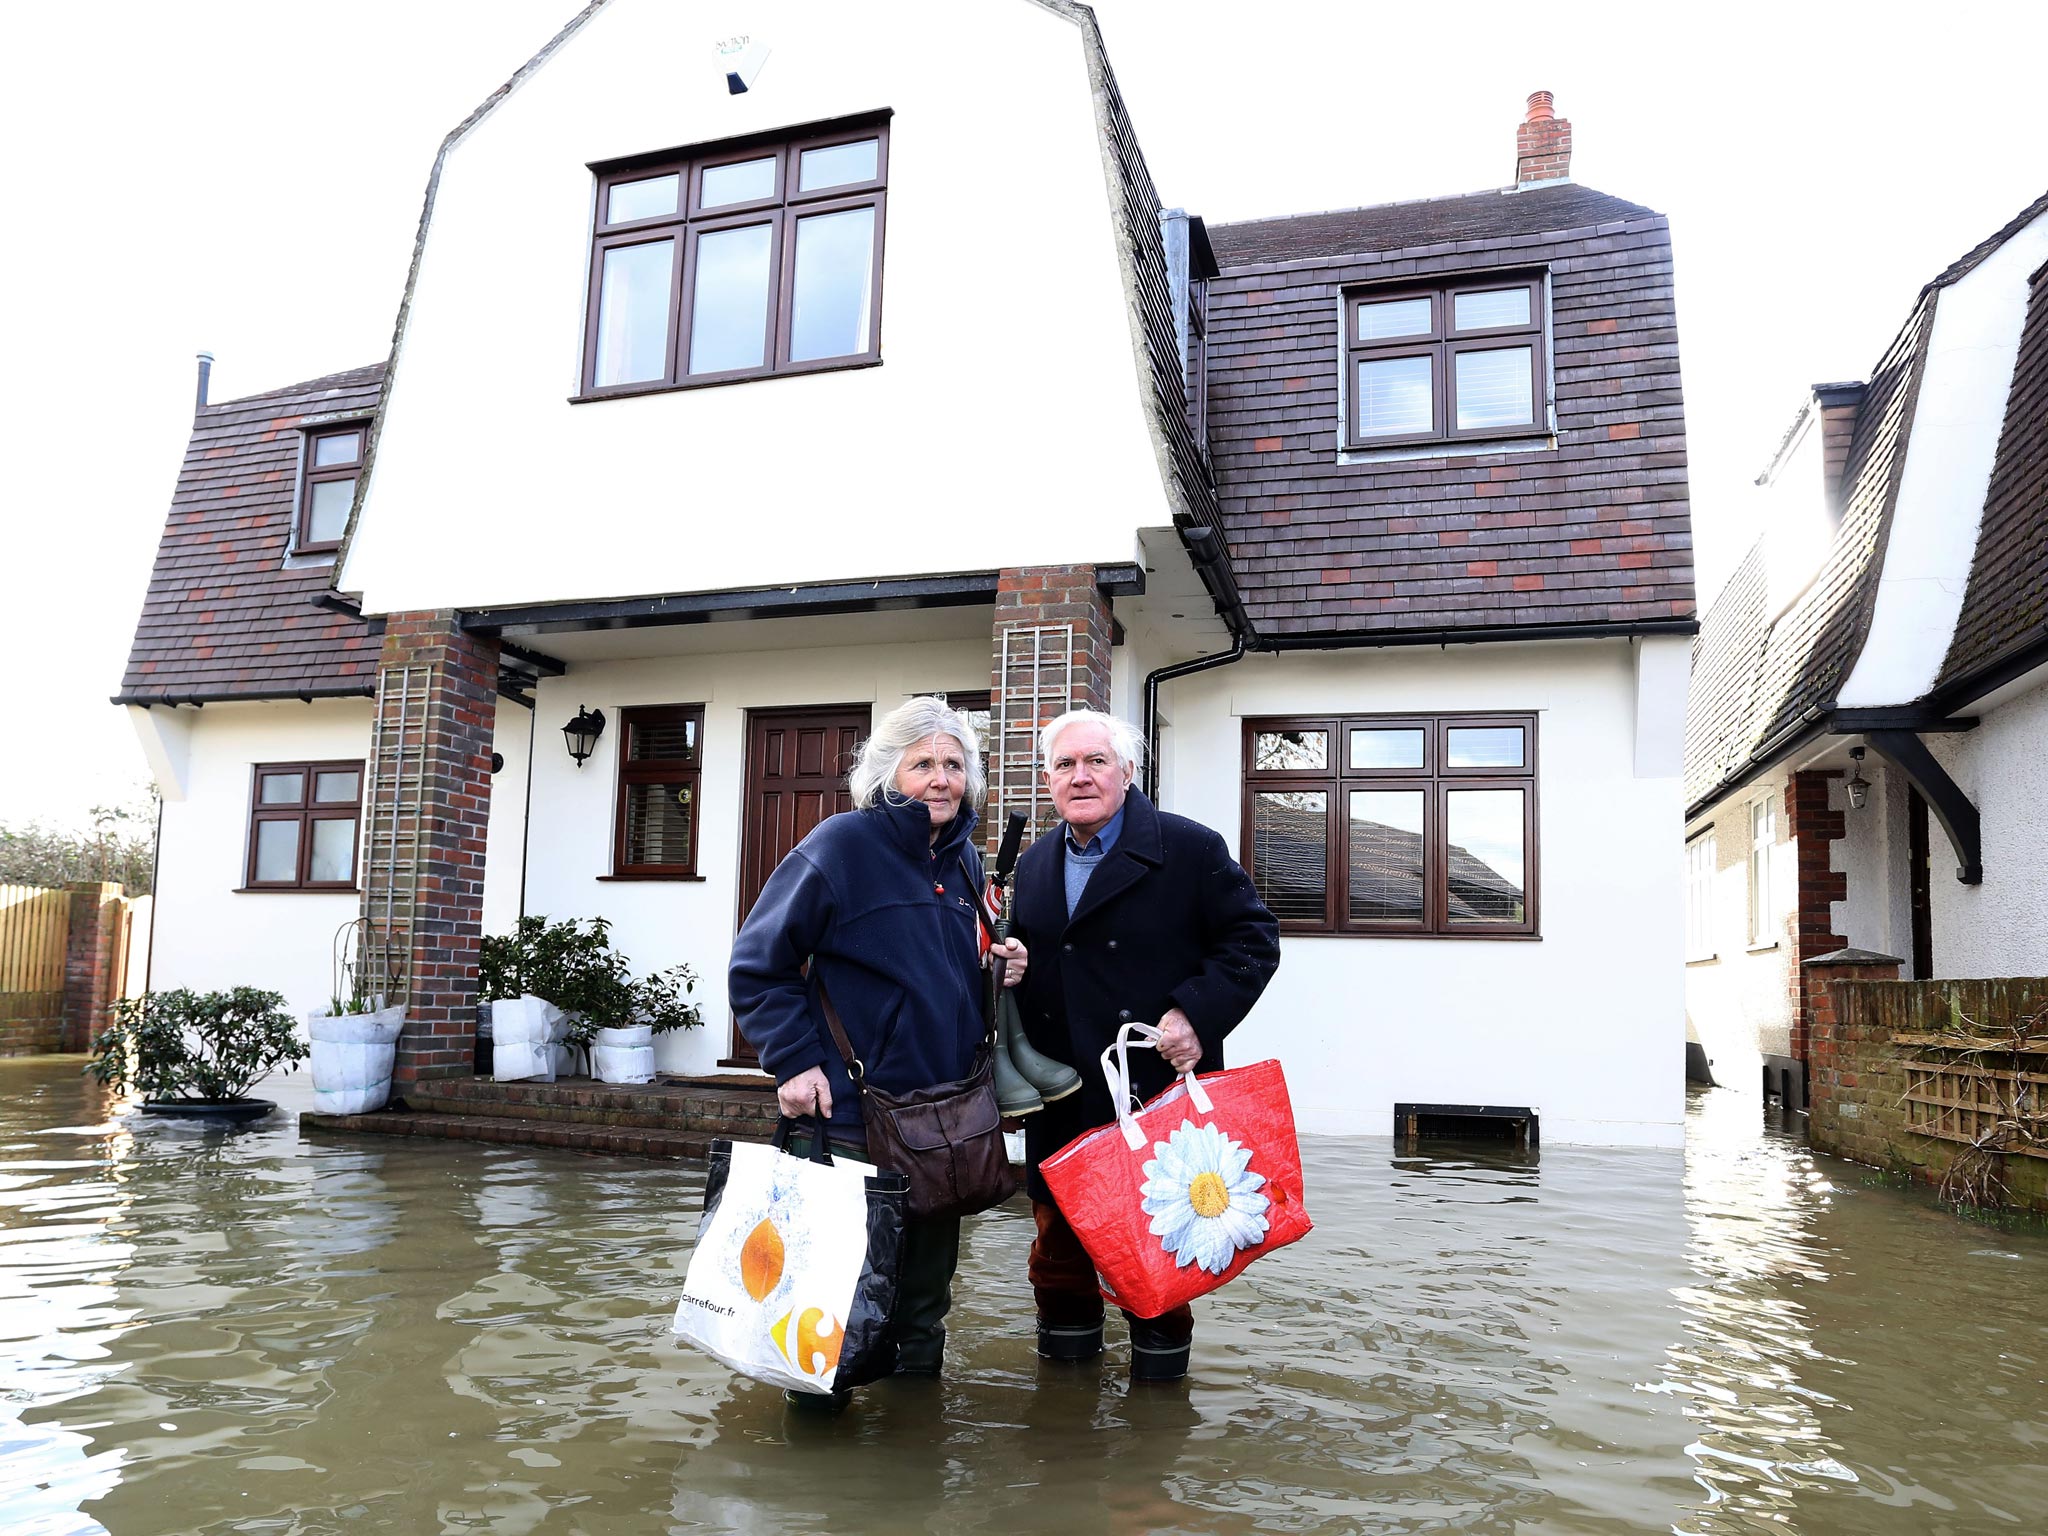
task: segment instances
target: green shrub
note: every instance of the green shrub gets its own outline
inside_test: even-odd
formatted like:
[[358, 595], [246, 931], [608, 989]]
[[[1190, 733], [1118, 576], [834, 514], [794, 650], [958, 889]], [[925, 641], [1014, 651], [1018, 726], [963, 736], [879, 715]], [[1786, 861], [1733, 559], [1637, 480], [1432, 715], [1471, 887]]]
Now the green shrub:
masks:
[[513, 934], [485, 937], [480, 946], [479, 981], [486, 1000], [529, 995], [544, 999], [572, 1016], [570, 1040], [588, 1046], [599, 1029], [649, 1023], [657, 1034], [702, 1024], [701, 1011], [683, 997], [694, 988], [695, 975], [686, 964], [634, 979], [627, 958], [610, 944], [610, 921], [601, 917], [550, 923], [544, 915], [520, 918]]
[[201, 994], [182, 988], [119, 1001], [112, 1006], [113, 1024], [93, 1041], [94, 1058], [84, 1070], [121, 1092], [138, 1091], [146, 1098], [221, 1101], [243, 1098], [251, 1086], [279, 1066], [294, 1066], [310, 1055], [279, 993], [244, 987]]

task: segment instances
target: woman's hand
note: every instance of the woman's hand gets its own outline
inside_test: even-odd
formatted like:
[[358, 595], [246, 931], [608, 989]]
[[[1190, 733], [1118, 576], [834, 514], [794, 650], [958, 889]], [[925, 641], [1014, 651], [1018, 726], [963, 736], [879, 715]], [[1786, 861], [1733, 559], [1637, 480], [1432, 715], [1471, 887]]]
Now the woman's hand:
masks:
[[829, 1118], [832, 1112], [832, 1098], [829, 1083], [822, 1067], [814, 1067], [779, 1085], [777, 1091], [778, 1104], [784, 1116], [795, 1118], [817, 1114]]
[[1016, 987], [1024, 978], [1028, 965], [1028, 951], [1020, 940], [1011, 938], [991, 948], [991, 964], [1000, 961], [1003, 965], [1003, 984], [1007, 987]]

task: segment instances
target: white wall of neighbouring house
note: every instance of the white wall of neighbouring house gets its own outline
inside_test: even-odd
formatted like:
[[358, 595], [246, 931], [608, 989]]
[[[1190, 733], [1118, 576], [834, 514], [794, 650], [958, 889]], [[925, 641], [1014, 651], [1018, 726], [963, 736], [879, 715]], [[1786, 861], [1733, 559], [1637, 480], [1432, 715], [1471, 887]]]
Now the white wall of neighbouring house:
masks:
[[[612, 938], [640, 973], [685, 962], [698, 974], [693, 997], [704, 1013], [704, 1028], [673, 1033], [657, 1040], [657, 1061], [664, 1070], [712, 1074], [731, 1049], [731, 1017], [724, 988], [739, 900], [746, 734], [749, 710], [801, 706], [866, 705], [876, 719], [912, 694], [984, 690], [989, 686], [990, 658], [986, 610], [977, 610], [981, 632], [969, 637], [818, 648], [725, 651], [576, 663], [565, 677], [544, 681], [537, 690], [539, 734], [533, 764], [532, 820], [527, 853], [527, 911], [554, 919], [605, 916], [613, 922]], [[611, 870], [621, 708], [666, 703], [704, 706], [697, 881], [606, 881]], [[603, 709], [609, 723], [594, 753], [580, 769], [569, 757], [556, 727], [583, 706]], [[494, 931], [511, 926], [500, 886], [514, 871], [496, 861], [495, 844], [486, 897]], [[735, 626], [732, 640], [744, 646], [747, 626]]]
[[[1300, 1125], [1314, 1132], [1388, 1135], [1396, 1101], [1533, 1106], [1546, 1141], [1677, 1146], [1683, 1141], [1683, 887], [1671, 850], [1683, 822], [1676, 718], [1665, 751], [1637, 741], [1639, 666], [1627, 640], [1262, 655], [1172, 683], [1172, 810], [1213, 825], [1237, 849], [1241, 822], [1243, 717], [1534, 710], [1538, 715], [1540, 939], [1459, 940], [1286, 936], [1278, 977], [1231, 1043], [1234, 1061], [1276, 1056], [1284, 1062]], [[1663, 677], [1662, 653], [1644, 661], [1641, 677]]]
[[[253, 767], [260, 763], [367, 759], [372, 706], [367, 698], [298, 702], [210, 703], [199, 709], [131, 708], [164, 794], [150, 976], [152, 989], [257, 987], [282, 993], [293, 1013], [301, 1016], [330, 995], [332, 946], [337, 928], [358, 916], [359, 897], [349, 893], [244, 891]], [[161, 766], [172, 759], [182, 766], [175, 776]]]
[[[917, 0], [881, 7], [830, 0], [740, 0], [716, 11], [650, 0], [617, 0], [597, 13], [451, 147], [441, 170], [360, 513], [340, 581], [375, 612], [562, 600], [1133, 558], [1136, 529], [1169, 520], [1146, 418], [1081, 28], [1027, 0], [969, 5]], [[593, 163], [879, 110], [892, 109], [878, 366], [577, 404], [594, 199]], [[751, 90], [729, 95], [714, 44], [742, 32], [772, 50]]]
[[1909, 975], [1912, 946], [1909, 873], [1908, 784], [1904, 775], [1868, 754], [1861, 769], [1870, 786], [1863, 809], [1850, 808], [1843, 780], [1830, 781], [1830, 805], [1843, 815], [1844, 836], [1833, 846], [1833, 866], [1844, 874], [1847, 899], [1833, 905], [1838, 931], [1853, 948], [1896, 956], [1906, 962], [1901, 977]]
[[[1685, 1007], [1689, 1035], [1705, 1048], [1716, 1084], [1751, 1094], [1761, 1093], [1761, 1059], [1789, 1053], [1791, 940], [1797, 895], [1797, 841], [1788, 835], [1784, 809], [1785, 775], [1782, 768], [1763, 775], [1689, 824], [1686, 842], [1711, 835], [1714, 845], [1713, 873], [1708, 894], [1710, 943], [1706, 953], [1686, 956]], [[1772, 805], [1772, 840], [1767, 879], [1771, 895], [1767, 921], [1757, 921], [1751, 871], [1753, 807], [1761, 801]]]
[[2048, 976], [2048, 767], [2048, 676], [2037, 673], [1968, 710], [1980, 721], [1971, 732], [1927, 737], [1928, 746], [1980, 812], [1983, 883], [1967, 887], [1954, 878], [1958, 859], [1938, 821], [1930, 815], [1930, 896], [1934, 974], [1938, 977]]

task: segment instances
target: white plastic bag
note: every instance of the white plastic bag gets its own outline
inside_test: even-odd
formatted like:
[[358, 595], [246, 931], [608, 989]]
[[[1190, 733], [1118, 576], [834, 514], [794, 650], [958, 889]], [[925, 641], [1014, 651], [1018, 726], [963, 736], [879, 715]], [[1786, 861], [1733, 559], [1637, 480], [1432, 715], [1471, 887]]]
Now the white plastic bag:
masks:
[[382, 1109], [389, 1099], [398, 1037], [402, 1031], [405, 1010], [402, 1005], [367, 1014], [333, 1015], [317, 1009], [308, 1018], [311, 1045], [311, 1064], [316, 1112], [330, 1114], [360, 1114]]
[[656, 1073], [651, 1026], [640, 1025], [621, 1028], [600, 1028], [591, 1051], [592, 1074], [600, 1080], [609, 1083], [646, 1083], [654, 1080]]

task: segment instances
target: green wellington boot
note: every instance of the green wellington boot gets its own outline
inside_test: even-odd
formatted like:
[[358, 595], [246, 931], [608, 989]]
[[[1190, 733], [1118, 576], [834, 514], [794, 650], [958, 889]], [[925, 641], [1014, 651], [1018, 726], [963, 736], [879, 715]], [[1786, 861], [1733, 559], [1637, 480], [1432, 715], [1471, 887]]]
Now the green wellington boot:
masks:
[[[1005, 1118], [1018, 1118], [1044, 1109], [1045, 1101], [1036, 1088], [1019, 1073], [1012, 1063], [1009, 1053], [1003, 1046], [1003, 1034], [999, 1023], [998, 1039], [993, 1055], [993, 1079], [1000, 1113]], [[999, 1021], [1004, 1010], [998, 1003]]]
[[1013, 993], [1005, 988], [998, 1002], [998, 1061], [1006, 1057], [1016, 1073], [1048, 1103], [1064, 1098], [1081, 1088], [1082, 1078], [1076, 1069], [1038, 1053], [1028, 1041]]

